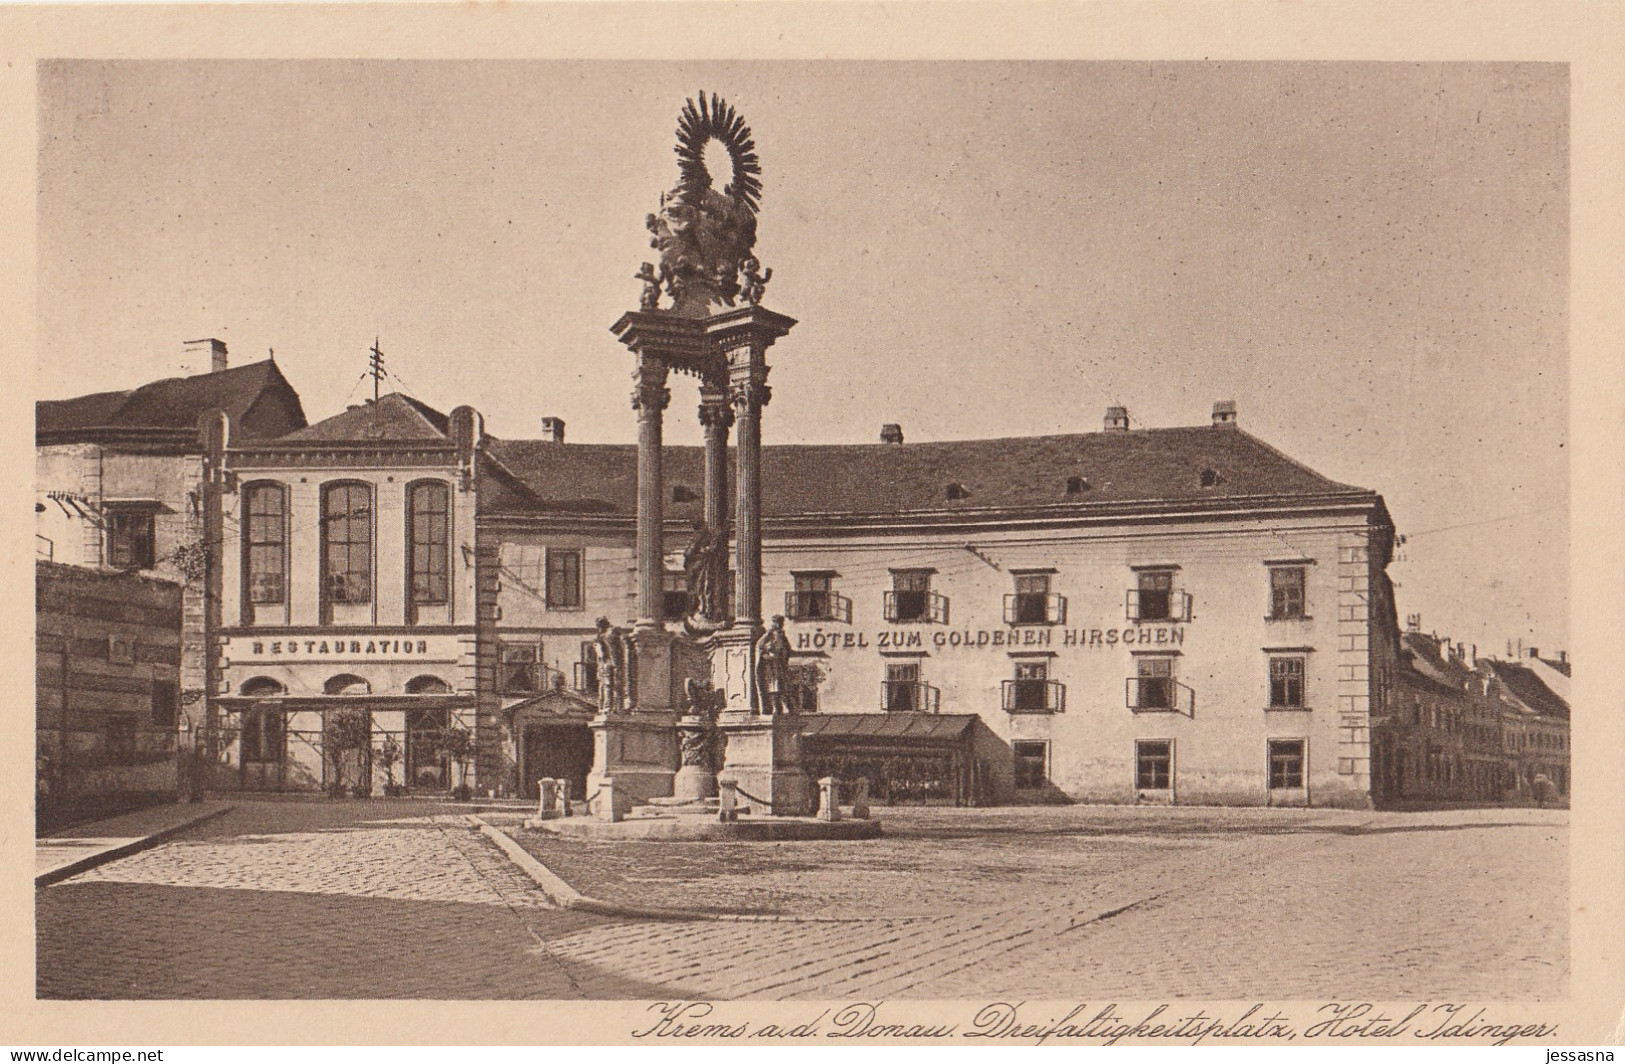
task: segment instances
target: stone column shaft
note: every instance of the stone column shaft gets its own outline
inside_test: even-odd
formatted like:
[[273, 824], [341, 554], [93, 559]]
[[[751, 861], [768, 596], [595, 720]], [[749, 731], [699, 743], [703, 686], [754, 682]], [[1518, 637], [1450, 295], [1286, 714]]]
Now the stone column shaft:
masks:
[[666, 384], [668, 369], [663, 359], [647, 352], [639, 352], [632, 399], [638, 420], [637, 476], [638, 500], [636, 535], [637, 572], [637, 625], [641, 628], [663, 624], [663, 585], [664, 563], [662, 535], [663, 527], [663, 412], [671, 399]]
[[737, 425], [735, 533], [737, 538], [737, 588], [736, 623], [754, 633], [762, 626], [761, 562], [762, 556], [761, 490], [761, 416], [771, 394], [766, 382], [768, 372], [764, 349], [753, 343], [727, 351], [730, 374], [730, 395]]
[[[714, 536], [726, 537], [728, 529], [727, 466], [727, 446], [734, 415], [728, 403], [726, 380], [707, 377], [702, 384], [699, 417], [704, 430], [703, 521]], [[728, 559], [726, 551], [718, 551], [709, 576], [710, 584], [721, 607], [710, 620], [721, 620], [727, 613], [727, 587]]]

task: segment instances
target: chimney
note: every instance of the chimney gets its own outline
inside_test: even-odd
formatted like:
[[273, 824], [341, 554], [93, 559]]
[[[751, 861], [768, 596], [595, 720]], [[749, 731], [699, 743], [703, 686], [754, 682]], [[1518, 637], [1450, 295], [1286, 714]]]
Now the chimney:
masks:
[[[191, 373], [216, 372], [224, 371], [228, 367], [227, 346], [224, 341], [212, 338], [198, 340], [186, 341], [183, 346], [185, 363]], [[202, 369], [204, 365], [209, 366], [207, 370]]]
[[1558, 659], [1560, 664], [1567, 664], [1567, 655], [1566, 650], [1558, 651]]
[[900, 424], [894, 423], [883, 424], [879, 440], [884, 444], [902, 445], [903, 441], [903, 433]]
[[555, 417], [544, 417], [541, 421], [541, 426], [544, 437], [555, 443], [564, 443], [566, 423], [563, 419]]
[[1212, 423], [1214, 427], [1237, 427], [1237, 408], [1234, 400], [1221, 400], [1214, 403], [1212, 414]]
[[1107, 408], [1104, 421], [1104, 432], [1128, 432], [1130, 423], [1128, 410], [1121, 406], [1112, 406]]
[[1538, 659], [1539, 655], [1538, 648], [1534, 647], [1527, 648], [1527, 656], [1532, 659]]

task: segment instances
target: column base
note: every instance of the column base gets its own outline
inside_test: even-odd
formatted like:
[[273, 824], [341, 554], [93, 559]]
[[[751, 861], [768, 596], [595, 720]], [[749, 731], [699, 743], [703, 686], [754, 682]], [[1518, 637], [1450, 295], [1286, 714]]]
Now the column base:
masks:
[[595, 750], [593, 769], [588, 775], [587, 788], [589, 796], [600, 789], [604, 778], [614, 778], [616, 791], [637, 803], [672, 796], [678, 758], [676, 719], [672, 713], [634, 712], [625, 714], [601, 715], [592, 722]]
[[752, 714], [725, 713], [718, 725], [725, 739], [724, 766], [718, 778], [733, 781], [739, 789], [741, 801], [754, 807], [764, 807], [775, 816], [806, 816], [811, 810], [811, 785], [801, 766], [799, 718], [788, 715], [764, 717]]

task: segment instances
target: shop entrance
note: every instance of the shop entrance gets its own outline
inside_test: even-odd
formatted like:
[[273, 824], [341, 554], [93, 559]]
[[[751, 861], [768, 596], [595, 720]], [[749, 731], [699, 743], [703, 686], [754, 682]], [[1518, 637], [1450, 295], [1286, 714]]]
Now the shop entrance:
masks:
[[590, 728], [583, 724], [531, 724], [524, 727], [521, 790], [526, 798], [537, 798], [537, 780], [544, 778], [566, 779], [570, 782], [572, 795], [578, 798], [586, 794], [586, 778], [593, 765], [594, 743]]

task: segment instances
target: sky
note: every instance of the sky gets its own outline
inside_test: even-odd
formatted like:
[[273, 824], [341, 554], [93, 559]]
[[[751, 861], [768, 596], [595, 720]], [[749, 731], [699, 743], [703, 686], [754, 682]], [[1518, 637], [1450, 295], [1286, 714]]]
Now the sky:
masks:
[[[1126, 405], [1137, 427], [1207, 424], [1214, 400], [1236, 399], [1241, 427], [1332, 479], [1382, 492], [1405, 541], [1392, 568], [1400, 615], [1497, 654], [1512, 640], [1553, 652], [1568, 646], [1568, 73], [1556, 64], [885, 62], [631, 63], [474, 61], [57, 61], [40, 65], [38, 396], [49, 399], [135, 385], [179, 371], [183, 340], [223, 338], [235, 365], [274, 355], [315, 421], [367, 396], [366, 353], [377, 337], [398, 388], [441, 408], [473, 404], [495, 436], [539, 436], [542, 416], [563, 417], [571, 442], [631, 442], [630, 359], [608, 327], [638, 300], [637, 265], [655, 259], [642, 221], [676, 177], [671, 134], [684, 99], [703, 89], [726, 96], [752, 125], [765, 175], [757, 254], [775, 272], [764, 304], [800, 322], [771, 352], [773, 396], [763, 442], [874, 442], [883, 422], [901, 422], [908, 441], [1098, 431], [1107, 405]], [[675, 379], [667, 440], [699, 442], [691, 381]]]

